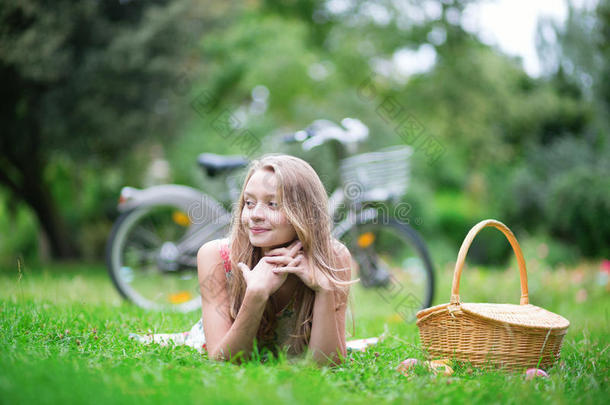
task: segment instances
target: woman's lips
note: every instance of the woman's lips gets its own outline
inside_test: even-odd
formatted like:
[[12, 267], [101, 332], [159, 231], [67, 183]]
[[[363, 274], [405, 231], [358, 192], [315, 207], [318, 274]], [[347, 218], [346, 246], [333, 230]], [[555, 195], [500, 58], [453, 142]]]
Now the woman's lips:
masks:
[[259, 234], [267, 231], [270, 229], [260, 228], [250, 228], [250, 231], [255, 234]]

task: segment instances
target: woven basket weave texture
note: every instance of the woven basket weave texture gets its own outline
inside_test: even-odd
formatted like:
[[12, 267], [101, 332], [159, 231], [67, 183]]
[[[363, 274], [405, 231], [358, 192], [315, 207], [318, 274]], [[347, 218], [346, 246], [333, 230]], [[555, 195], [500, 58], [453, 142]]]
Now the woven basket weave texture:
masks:
[[[421, 341], [430, 358], [454, 358], [469, 362], [476, 366], [485, 366], [489, 365], [514, 370], [533, 367], [548, 368], [559, 358], [563, 340], [569, 326], [569, 321], [563, 317], [539, 307], [529, 304], [526, 266], [520, 247], [511, 231], [501, 222], [494, 220], [485, 220], [473, 227], [462, 244], [455, 267], [450, 303], [425, 309], [417, 313], [417, 324], [419, 328]], [[479, 303], [461, 303], [459, 295], [459, 283], [467, 252], [476, 234], [486, 226], [495, 227], [504, 233], [513, 248], [519, 266], [521, 285], [520, 305]]]

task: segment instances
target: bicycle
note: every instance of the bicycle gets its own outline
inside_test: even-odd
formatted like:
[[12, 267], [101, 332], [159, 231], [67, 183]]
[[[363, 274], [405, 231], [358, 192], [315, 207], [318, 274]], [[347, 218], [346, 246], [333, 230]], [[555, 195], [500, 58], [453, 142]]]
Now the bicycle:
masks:
[[[171, 184], [155, 186], [143, 190], [125, 186], [120, 193], [118, 208], [122, 213], [113, 226], [106, 248], [107, 267], [114, 284], [122, 296], [143, 308], [166, 310], [191, 311], [200, 307], [196, 257], [199, 247], [208, 241], [224, 237], [228, 234], [231, 221], [230, 204], [238, 199], [243, 169], [250, 163], [241, 156], [224, 156], [203, 152], [198, 158], [198, 163], [210, 178], [223, 177], [228, 191], [220, 202], [203, 192], [191, 187]], [[355, 154], [356, 146], [368, 137], [368, 128], [357, 119], [345, 118], [340, 126], [330, 121], [318, 120], [305, 129], [282, 137], [285, 143], [299, 142], [306, 152], [331, 140], [339, 147], [338, 152], [348, 156], [340, 159], [341, 185], [329, 197], [329, 214], [333, 220], [333, 236], [343, 242], [351, 252], [357, 272], [364, 287], [385, 289], [391, 292], [398, 284], [402, 290], [407, 285], [413, 313], [432, 304], [434, 289], [434, 271], [426, 245], [416, 231], [402, 218], [388, 215], [389, 203], [396, 203], [406, 190], [409, 178], [409, 159], [413, 150], [408, 146], [392, 147], [369, 153]]]

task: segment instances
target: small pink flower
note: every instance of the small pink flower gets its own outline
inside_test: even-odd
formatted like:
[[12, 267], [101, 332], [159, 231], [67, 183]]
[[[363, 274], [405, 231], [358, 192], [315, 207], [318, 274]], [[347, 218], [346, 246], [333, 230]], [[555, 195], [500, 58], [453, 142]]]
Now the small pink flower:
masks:
[[547, 378], [550, 376], [544, 370], [536, 368], [531, 368], [526, 370], [526, 380], [530, 380], [539, 377], [543, 378]]
[[600, 270], [605, 273], [610, 275], [610, 260], [604, 259], [601, 263], [601, 268]]
[[413, 358], [409, 358], [407, 359], [402, 361], [398, 366], [396, 370], [400, 373], [404, 375], [407, 375], [419, 362], [417, 359]]

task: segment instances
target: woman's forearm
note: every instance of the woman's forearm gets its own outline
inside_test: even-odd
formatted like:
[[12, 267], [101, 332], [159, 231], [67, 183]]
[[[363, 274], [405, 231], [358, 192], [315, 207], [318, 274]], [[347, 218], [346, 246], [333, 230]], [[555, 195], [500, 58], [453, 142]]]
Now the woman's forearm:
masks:
[[311, 335], [310, 341], [308, 347], [312, 351], [314, 360], [320, 364], [326, 365], [330, 362], [337, 364], [339, 363], [338, 355], [346, 357], [346, 346], [344, 333], [341, 333], [342, 328], [337, 324], [337, 320], [335, 308], [335, 294], [331, 291], [322, 290], [316, 293], [313, 312], [313, 317]]
[[268, 298], [264, 294], [250, 290], [246, 290], [243, 302], [235, 320], [229, 330], [217, 346], [211, 350], [209, 354], [211, 358], [218, 360], [232, 360], [240, 351], [244, 353], [245, 359], [249, 357], [252, 351], [253, 342], [259, 328], [262, 317]]

